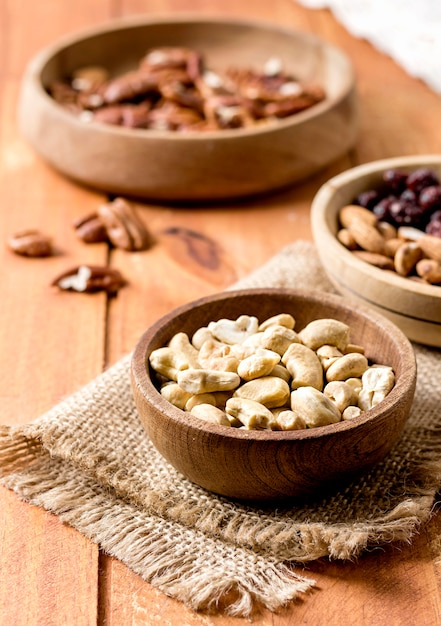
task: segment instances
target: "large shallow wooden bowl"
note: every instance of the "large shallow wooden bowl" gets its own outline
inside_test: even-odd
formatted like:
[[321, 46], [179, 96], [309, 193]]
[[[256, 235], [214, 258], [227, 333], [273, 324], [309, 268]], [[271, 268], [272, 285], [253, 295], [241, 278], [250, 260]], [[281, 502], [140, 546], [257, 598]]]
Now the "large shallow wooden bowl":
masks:
[[329, 277], [339, 292], [350, 302], [363, 304], [373, 308], [394, 322], [413, 341], [441, 348], [441, 286], [422, 284], [401, 276], [395, 273], [377, 268], [357, 258], [337, 240], [339, 210], [344, 206], [351, 203], [358, 194], [366, 190], [374, 188], [380, 184], [382, 174], [386, 169], [395, 168], [410, 172], [420, 167], [429, 167], [441, 176], [441, 155], [423, 155], [392, 158], [376, 161], [353, 168], [336, 176], [323, 185], [314, 198], [312, 205], [311, 218], [313, 234], [318, 254]]
[[[81, 183], [112, 193], [166, 201], [217, 200], [252, 195], [288, 185], [313, 173], [345, 153], [356, 140], [357, 109], [353, 70], [350, 61], [341, 51], [310, 35], [265, 24], [191, 17], [162, 19], [141, 18], [116, 22], [68, 37], [44, 50], [30, 63], [24, 77], [19, 106], [19, 124], [23, 134], [43, 158], [62, 173]], [[198, 133], [178, 133], [171, 131], [129, 129], [96, 123], [84, 123], [56, 103], [47, 93], [47, 88], [54, 80], [67, 78], [74, 70], [87, 65], [103, 65], [115, 76], [135, 67], [149, 48], [158, 46], [187, 46], [201, 51], [210, 69], [221, 70], [229, 66], [261, 68], [269, 58], [278, 57], [286, 69], [302, 79], [318, 81], [327, 91], [327, 99], [305, 111], [266, 127]]]
[[[263, 500], [291, 497], [305, 498], [316, 495], [326, 488], [336, 489], [359, 472], [365, 471], [384, 457], [399, 436], [409, 412], [414, 393], [416, 375], [414, 355], [410, 342], [398, 328], [382, 316], [363, 308], [350, 306], [339, 297], [312, 291], [293, 291], [277, 289], [260, 289], [225, 293], [207, 297], [179, 308], [162, 318], [146, 331], [135, 348], [132, 359], [132, 383], [135, 402], [143, 425], [155, 447], [174, 467], [192, 481], [209, 490], [233, 498]], [[313, 319], [329, 317], [341, 320], [350, 325], [352, 340], [365, 347], [368, 358], [375, 362], [393, 366], [397, 382], [388, 396], [377, 406], [352, 420], [310, 429], [281, 432], [244, 430], [207, 423], [173, 406], [161, 396], [148, 362], [149, 355], [155, 349], [165, 345], [176, 332], [184, 331], [190, 336], [200, 327], [220, 318], [236, 319], [241, 314], [256, 315], [260, 321], [280, 312], [290, 312], [295, 318], [298, 331]]]

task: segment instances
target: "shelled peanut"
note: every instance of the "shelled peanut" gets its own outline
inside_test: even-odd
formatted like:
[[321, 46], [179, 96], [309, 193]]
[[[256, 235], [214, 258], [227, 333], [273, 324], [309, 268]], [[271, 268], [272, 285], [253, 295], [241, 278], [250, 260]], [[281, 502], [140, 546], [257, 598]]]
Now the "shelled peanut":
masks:
[[400, 275], [429, 284], [441, 285], [441, 185], [437, 174], [429, 168], [421, 167], [408, 173], [395, 169], [385, 170], [377, 188], [364, 191], [354, 198], [353, 203], [342, 208], [339, 213], [339, 229], [337, 235], [339, 241], [361, 259], [379, 268], [396, 272]]
[[150, 354], [148, 361], [155, 374], [163, 397], [178, 408], [208, 422], [241, 429], [294, 430], [322, 426], [353, 418], [375, 406], [387, 396], [395, 384], [394, 372], [390, 366], [370, 363], [364, 353], [364, 347], [350, 343], [350, 327], [339, 320], [328, 318], [314, 320], [297, 332], [293, 316], [282, 312], [260, 323], [256, 316], [242, 315], [235, 320], [220, 319], [200, 328], [190, 337], [184, 332], [176, 333], [166, 346], [156, 349]]

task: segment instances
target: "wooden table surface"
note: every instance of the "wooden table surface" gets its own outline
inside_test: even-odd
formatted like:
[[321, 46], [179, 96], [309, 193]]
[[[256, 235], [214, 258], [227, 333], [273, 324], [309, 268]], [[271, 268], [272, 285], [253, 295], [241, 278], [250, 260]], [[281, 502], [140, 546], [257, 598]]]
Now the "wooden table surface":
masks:
[[[441, 152], [441, 98], [365, 42], [351, 37], [327, 10], [309, 11], [289, 0], [92, 0], [60, 1], [0, 0], [0, 233], [3, 243], [12, 232], [35, 226], [52, 235], [60, 253], [52, 258], [30, 260], [13, 254], [1, 245], [0, 372], [1, 422], [20, 425], [38, 416], [130, 351], [146, 326], [177, 304], [220, 290], [249, 273], [294, 239], [310, 239], [309, 206], [316, 189], [329, 177], [353, 165], [389, 156]], [[73, 220], [95, 210], [104, 196], [77, 186], [50, 169], [21, 138], [16, 125], [16, 106], [21, 78], [27, 62], [41, 48], [67, 33], [120, 16], [182, 13], [188, 10], [202, 14], [258, 18], [315, 33], [342, 48], [354, 59], [361, 105], [361, 130], [355, 149], [345, 158], [296, 188], [261, 199], [227, 206], [177, 209], [168, 206], [142, 205], [142, 216], [159, 242], [151, 251], [135, 254], [113, 251], [109, 256], [105, 244], [86, 246], [77, 240], [72, 227]], [[14, 494], [2, 488], [0, 492], [0, 626], [58, 625], [76, 626], [107, 625], [231, 626], [244, 621], [237, 618], [199, 615], [162, 594], [114, 559], [100, 552], [97, 546], [47, 512], [20, 502]], [[441, 566], [436, 564], [437, 536], [441, 531], [441, 518], [436, 515], [410, 545], [390, 548], [363, 556], [355, 563], [316, 562], [309, 565], [305, 574], [316, 578], [317, 589], [276, 616], [266, 611], [254, 618], [255, 624], [273, 626], [304, 624], [316, 626], [441, 625]], [[109, 302], [102, 293], [92, 296], [57, 293], [49, 287], [52, 278], [67, 267], [83, 263], [110, 264], [120, 269], [131, 284]], [[185, 236], [190, 231], [203, 235], [203, 239]]]

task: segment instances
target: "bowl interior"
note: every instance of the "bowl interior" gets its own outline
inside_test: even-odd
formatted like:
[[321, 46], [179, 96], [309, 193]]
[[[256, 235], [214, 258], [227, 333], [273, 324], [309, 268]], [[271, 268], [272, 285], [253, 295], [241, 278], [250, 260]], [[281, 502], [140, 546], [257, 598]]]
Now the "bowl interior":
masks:
[[364, 346], [366, 357], [374, 363], [389, 365], [394, 369], [396, 380], [395, 387], [385, 401], [389, 406], [396, 402], [415, 376], [414, 356], [409, 342], [397, 327], [381, 316], [364, 308], [345, 304], [340, 297], [317, 292], [284, 290], [280, 289], [260, 290], [256, 289], [211, 296], [183, 306], [162, 318], [148, 329], [136, 347], [133, 358], [134, 367], [143, 394], [160, 408], [179, 420], [191, 420], [197, 428], [208, 428], [216, 430], [228, 437], [248, 437], [283, 439], [318, 437], [327, 432], [352, 429], [360, 422], [374, 418], [382, 409], [377, 407], [353, 420], [307, 430], [291, 431], [244, 431], [207, 424], [180, 411], [163, 399], [159, 392], [155, 374], [148, 365], [148, 358], [152, 351], [167, 344], [176, 332], [186, 332], [190, 337], [198, 328], [221, 318], [235, 319], [242, 314], [255, 315], [261, 321], [275, 314], [283, 312], [291, 313], [296, 319], [295, 329], [299, 330], [313, 320], [327, 317], [334, 318], [349, 324], [351, 331], [351, 342]]
[[[169, 20], [139, 21], [105, 26], [88, 34], [65, 40], [48, 51], [41, 67], [41, 82], [46, 89], [54, 80], [68, 78], [74, 70], [86, 65], [103, 65], [115, 76], [135, 68], [148, 49], [168, 45], [190, 47], [203, 53], [208, 68], [214, 71], [221, 71], [228, 67], [249, 67], [262, 68], [268, 59], [276, 57], [281, 59], [286, 70], [305, 81], [314, 81], [324, 85], [329, 99], [336, 99], [351, 87], [353, 80], [352, 70], [346, 57], [337, 49], [308, 34], [250, 22], [198, 19], [174, 19]], [[308, 115], [306, 111], [300, 115]], [[297, 119], [295, 115], [291, 121]]]

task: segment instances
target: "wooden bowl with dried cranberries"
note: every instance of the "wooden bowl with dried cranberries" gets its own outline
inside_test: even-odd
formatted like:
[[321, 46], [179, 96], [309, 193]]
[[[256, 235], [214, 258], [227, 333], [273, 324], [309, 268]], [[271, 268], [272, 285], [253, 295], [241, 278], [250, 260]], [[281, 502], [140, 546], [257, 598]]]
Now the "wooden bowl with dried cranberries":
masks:
[[380, 160], [356, 167], [337, 175], [322, 186], [313, 199], [311, 217], [313, 234], [319, 256], [328, 275], [337, 290], [351, 302], [367, 304], [395, 322], [411, 340], [430, 346], [441, 347], [441, 155], [419, 155]]

